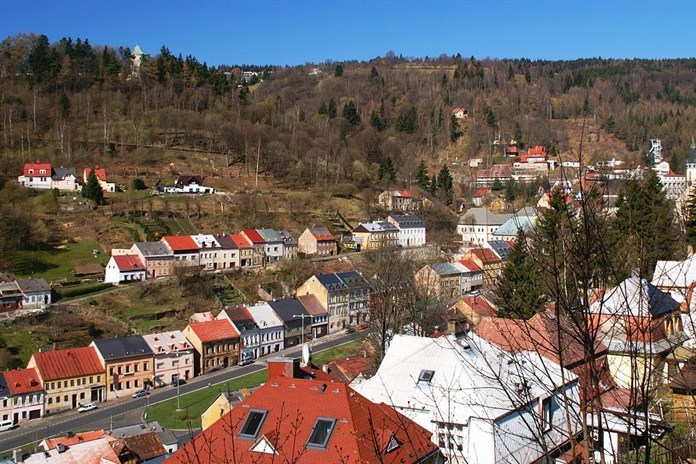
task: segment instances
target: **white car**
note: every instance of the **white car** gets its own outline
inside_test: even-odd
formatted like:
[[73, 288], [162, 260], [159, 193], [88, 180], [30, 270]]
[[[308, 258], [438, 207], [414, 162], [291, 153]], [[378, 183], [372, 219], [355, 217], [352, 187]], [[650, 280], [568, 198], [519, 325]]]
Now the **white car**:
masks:
[[90, 411], [96, 409], [97, 409], [97, 407], [95, 403], [88, 403], [81, 406], [77, 409], [79, 413]]

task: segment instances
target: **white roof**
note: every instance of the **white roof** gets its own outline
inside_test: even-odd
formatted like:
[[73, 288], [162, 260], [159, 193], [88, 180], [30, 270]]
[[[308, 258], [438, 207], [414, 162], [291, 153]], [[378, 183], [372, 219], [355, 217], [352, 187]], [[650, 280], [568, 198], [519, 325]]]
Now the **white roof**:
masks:
[[[357, 386], [356, 390], [372, 401], [392, 405], [425, 428], [430, 429], [432, 420], [467, 424], [470, 418], [494, 420], [527, 404], [529, 400], [551, 392], [563, 384], [560, 366], [536, 353], [528, 351], [513, 355], [471, 333], [465, 338], [458, 339], [451, 335], [435, 338], [395, 335], [378, 371], [373, 377]], [[434, 371], [430, 382], [418, 381], [422, 371]], [[565, 370], [566, 383], [574, 381], [578, 377]], [[524, 392], [515, 386], [526, 384], [529, 388]]]
[[686, 298], [689, 287], [696, 281], [696, 255], [682, 261], [657, 261], [653, 277], [652, 283], [656, 286], [662, 289], [671, 291], [673, 297], [677, 302], [682, 303]]
[[142, 335], [144, 340], [155, 354], [159, 354], [165, 352], [184, 350], [188, 350], [192, 349], [192, 345], [188, 341], [181, 331], [177, 330], [162, 333], [148, 334]]
[[258, 325], [261, 330], [267, 329], [271, 327], [283, 326], [283, 322], [281, 321], [268, 303], [264, 302], [251, 306], [246, 306], [256, 324]]
[[511, 213], [496, 213], [485, 207], [475, 207], [468, 210], [465, 214], [460, 217], [459, 224], [497, 225], [501, 225], [514, 215]]
[[190, 235], [191, 239], [195, 242], [199, 249], [220, 248], [222, 247], [213, 235], [197, 234], [199, 235]]
[[634, 276], [624, 280], [616, 287], [593, 303], [590, 307], [590, 312], [600, 314], [610, 315], [616, 317], [620, 316], [647, 317], [657, 317], [669, 313], [678, 309], [679, 305], [668, 292], [664, 292], [645, 279]]

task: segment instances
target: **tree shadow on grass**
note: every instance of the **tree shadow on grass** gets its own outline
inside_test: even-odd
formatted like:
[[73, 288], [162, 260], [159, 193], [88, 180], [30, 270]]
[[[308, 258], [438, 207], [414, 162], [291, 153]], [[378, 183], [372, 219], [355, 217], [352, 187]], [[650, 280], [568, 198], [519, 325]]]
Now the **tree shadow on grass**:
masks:
[[13, 258], [11, 262], [10, 269], [14, 274], [21, 275], [30, 275], [41, 274], [53, 269], [58, 268], [58, 265], [50, 263], [38, 258], [29, 256], [22, 256]]

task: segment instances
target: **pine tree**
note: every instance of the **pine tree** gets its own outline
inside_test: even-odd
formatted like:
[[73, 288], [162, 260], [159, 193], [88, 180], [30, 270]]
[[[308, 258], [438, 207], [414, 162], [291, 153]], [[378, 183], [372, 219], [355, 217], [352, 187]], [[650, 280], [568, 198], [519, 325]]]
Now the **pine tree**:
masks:
[[516, 122], [515, 124], [513, 137], [518, 147], [522, 148], [524, 147], [522, 130], [521, 129], [519, 122]]
[[431, 178], [430, 183], [428, 190], [432, 195], [435, 195], [437, 191], [437, 177], [434, 173]]
[[524, 232], [520, 229], [507, 257], [507, 262], [498, 279], [494, 295], [494, 301], [499, 308], [497, 317], [529, 319], [538, 313], [544, 311], [546, 299], [540, 279], [538, 278], [539, 270], [530, 252]]
[[407, 133], [411, 134], [415, 132], [417, 127], [417, 112], [415, 107], [411, 107], [407, 112], [399, 116], [396, 123], [396, 127], [399, 132]]
[[331, 120], [337, 116], [337, 106], [335, 100], [331, 98], [328, 105], [327, 112], [328, 115]]
[[450, 142], [455, 143], [461, 135], [459, 124], [455, 115], [451, 115], [450, 126]]
[[102, 188], [99, 184], [98, 179], [96, 175], [94, 167], [91, 170], [86, 183], [82, 190], [82, 196], [90, 200], [94, 201], [96, 205], [100, 205], [104, 204], [104, 196]]
[[396, 182], [396, 170], [390, 157], [384, 157], [380, 163], [378, 174], [378, 180], [384, 180], [388, 186]]
[[386, 122], [377, 112], [373, 110], [370, 117], [370, 126], [372, 127], [379, 132], [380, 132], [386, 128]]
[[453, 178], [447, 166], [445, 164], [441, 169], [438, 175], [437, 182], [437, 187], [441, 200], [447, 205], [451, 205], [453, 202]]
[[322, 103], [318, 111], [318, 114], [323, 115], [327, 115], [328, 113], [327, 106], [325, 102], [322, 102]]
[[340, 63], [336, 65], [335, 72], [335, 76], [338, 77], [342, 77], [344, 72], [344, 68], [343, 64]]
[[357, 111], [357, 109], [353, 101], [350, 101], [344, 105], [342, 113], [343, 117], [349, 122], [351, 126], [355, 127], [360, 124], [360, 117]]
[[430, 180], [428, 172], [425, 161], [421, 159], [416, 176], [416, 183], [419, 188], [424, 192], [428, 191], [430, 187]]
[[379, 77], [379, 74], [375, 67], [373, 66], [370, 73], [370, 79], [373, 79]]

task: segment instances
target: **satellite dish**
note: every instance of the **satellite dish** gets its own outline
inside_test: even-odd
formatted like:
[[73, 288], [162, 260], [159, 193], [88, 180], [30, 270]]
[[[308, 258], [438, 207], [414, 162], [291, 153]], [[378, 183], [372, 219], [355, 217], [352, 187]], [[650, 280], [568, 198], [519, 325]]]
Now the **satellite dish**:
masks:
[[310, 358], [311, 357], [310, 348], [308, 343], [304, 343], [302, 349], [302, 359], [304, 364], [309, 364]]

